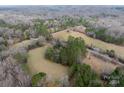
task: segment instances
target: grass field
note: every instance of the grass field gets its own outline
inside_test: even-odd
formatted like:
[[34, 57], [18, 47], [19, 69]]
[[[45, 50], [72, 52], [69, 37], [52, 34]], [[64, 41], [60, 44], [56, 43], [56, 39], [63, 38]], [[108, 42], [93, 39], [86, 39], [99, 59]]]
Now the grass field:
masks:
[[[61, 78], [63, 76], [67, 75], [68, 71], [68, 67], [64, 66], [60, 64], [58, 64], [54, 62], [50, 61], [46, 59], [45, 60], [44, 53], [45, 55], [45, 50], [48, 49], [46, 48], [51, 46], [48, 44], [46, 45], [45, 46], [30, 50], [28, 54], [29, 55], [28, 58], [28, 62], [27, 64], [32, 75], [37, 73], [40, 72], [44, 72], [52, 78], [57, 79]], [[23, 41], [14, 45], [13, 47], [17, 47], [26, 46], [32, 41], [30, 40], [27, 40]]]
[[60, 32], [53, 33], [53, 37], [57, 39], [63, 40], [67, 40], [69, 36], [78, 37], [79, 37], [83, 38], [86, 44], [90, 46], [91, 46], [91, 45], [96, 47], [99, 48], [100, 48], [106, 51], [107, 49], [110, 50], [114, 50], [116, 55], [119, 57], [124, 59], [124, 47], [115, 45], [113, 44], [108, 43], [95, 39], [92, 38], [87, 36], [88, 35], [86, 35], [82, 33], [71, 31], [67, 32], [65, 29], [64, 31], [60, 31]]
[[93, 70], [97, 73], [99, 74], [106, 73], [112, 73], [110, 72], [114, 71], [114, 69], [118, 66], [120, 65], [112, 64], [112, 63], [108, 61], [106, 62], [99, 58], [92, 55], [93, 54], [88, 53], [86, 58], [84, 59], [83, 63], [90, 65]]
[[28, 66], [32, 74], [35, 74], [39, 72], [44, 72], [49, 76], [54, 79], [59, 79], [68, 74], [68, 67], [64, 66], [60, 64], [55, 63], [55, 62], [50, 61], [46, 59], [45, 60], [44, 54], [45, 56], [45, 52], [47, 48], [49, 45], [47, 45], [45, 46], [31, 50], [29, 51]]

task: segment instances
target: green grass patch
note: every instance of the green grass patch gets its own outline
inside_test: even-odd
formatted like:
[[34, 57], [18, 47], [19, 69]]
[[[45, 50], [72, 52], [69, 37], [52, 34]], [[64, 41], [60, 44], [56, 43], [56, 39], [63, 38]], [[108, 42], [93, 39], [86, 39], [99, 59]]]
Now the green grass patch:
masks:
[[46, 74], [42, 72], [41, 72], [37, 74], [35, 74], [32, 78], [32, 86], [35, 86], [33, 87], [37, 86], [38, 82], [43, 79], [44, 76], [46, 76]]

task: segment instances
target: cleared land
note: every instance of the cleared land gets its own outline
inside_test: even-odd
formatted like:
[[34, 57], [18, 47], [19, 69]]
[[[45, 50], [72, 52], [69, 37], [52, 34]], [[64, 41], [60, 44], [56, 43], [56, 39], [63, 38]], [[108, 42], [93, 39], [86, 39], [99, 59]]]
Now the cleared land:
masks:
[[45, 52], [47, 48], [49, 45], [47, 45], [45, 46], [31, 50], [29, 52], [28, 65], [30, 70], [32, 74], [35, 74], [39, 72], [44, 72], [49, 76], [52, 78], [57, 79], [59, 79], [68, 74], [68, 67], [64, 66], [60, 64], [58, 64], [54, 62], [50, 61], [46, 59], [45, 60], [44, 54], [45, 56]]
[[[45, 72], [50, 78], [55, 80], [59, 79], [68, 74], [68, 67], [64, 66], [60, 64], [58, 64], [54, 62], [50, 61], [46, 59], [45, 60], [44, 54], [45, 56], [45, 52], [48, 46], [49, 48], [50, 46], [50, 44], [46, 44], [45, 46], [33, 49], [29, 51], [28, 55], [29, 55], [28, 59], [28, 63], [27, 64], [32, 75], [37, 73], [40, 72]], [[13, 47], [17, 47], [26, 46], [29, 44], [30, 44], [31, 40], [26, 40], [24, 41], [23, 41], [14, 45]], [[31, 39], [34, 40], [36, 39]]]
[[77, 32], [69, 30], [71, 31], [67, 32], [67, 30], [62, 30], [64, 31], [57, 32], [53, 34], [53, 37], [57, 39], [63, 40], [67, 40], [69, 36], [78, 37], [79, 37], [83, 38], [86, 44], [86, 45], [93, 46], [94, 46], [101, 49], [106, 51], [107, 49], [110, 50], [114, 50], [116, 55], [119, 57], [124, 59], [124, 47], [115, 45], [113, 44], [108, 43], [95, 39], [92, 38], [82, 33]]
[[90, 65], [93, 70], [99, 74], [106, 73], [111, 73], [118, 65], [113, 64], [108, 61], [106, 62], [99, 58], [94, 56], [95, 55], [93, 55], [89, 53], [88, 53], [86, 58], [85, 59], [82, 63], [84, 63]]

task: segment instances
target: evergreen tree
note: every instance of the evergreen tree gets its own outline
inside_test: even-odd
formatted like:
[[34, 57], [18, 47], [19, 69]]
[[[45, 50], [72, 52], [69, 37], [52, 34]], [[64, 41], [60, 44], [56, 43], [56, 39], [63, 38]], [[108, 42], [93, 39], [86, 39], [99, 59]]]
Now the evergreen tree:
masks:
[[101, 82], [99, 78], [95, 72], [93, 72], [89, 65], [84, 64], [80, 65], [82, 64], [73, 64], [70, 69], [70, 75], [69, 75], [71, 80], [72, 78], [73, 80], [74, 85], [73, 83], [73, 85], [77, 87], [92, 87], [101, 86]]

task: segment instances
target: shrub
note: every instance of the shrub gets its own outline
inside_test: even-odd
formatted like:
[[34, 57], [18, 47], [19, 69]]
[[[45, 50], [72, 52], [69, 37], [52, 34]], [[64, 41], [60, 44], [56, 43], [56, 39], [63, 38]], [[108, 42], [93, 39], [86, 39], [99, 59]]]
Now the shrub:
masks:
[[4, 20], [0, 19], [0, 27], [6, 27], [7, 25], [7, 24]]
[[2, 44], [6, 46], [8, 45], [7, 40], [6, 40], [2, 37], [0, 37], [0, 45], [2, 45]]
[[28, 24], [21, 23], [14, 25], [8, 24], [9, 29], [10, 28], [14, 28], [12, 29], [24, 31], [28, 29], [29, 29], [30, 25]]
[[37, 85], [43, 78], [44, 76], [45, 78], [46, 74], [42, 72], [41, 72], [37, 74], [35, 74], [32, 78], [32, 86], [37, 86]]
[[107, 50], [106, 53], [109, 57], [115, 57], [115, 51], [113, 50]]
[[59, 82], [60, 84], [60, 86], [67, 87], [70, 85], [69, 81], [69, 77], [67, 76], [65, 76], [61, 78]]
[[88, 27], [90, 25], [89, 21], [83, 18], [80, 18], [79, 21], [79, 23], [86, 27]]
[[29, 51], [31, 49], [32, 49], [36, 48], [40, 46], [43, 46], [45, 41], [45, 39], [44, 38], [40, 36], [38, 39], [31, 40], [31, 41], [28, 46]]
[[0, 37], [0, 44], [3, 44], [5, 40], [3, 39], [5, 38]]
[[109, 86], [114, 87], [114, 86], [119, 87], [124, 87], [124, 67], [118, 67], [111, 73], [109, 79], [110, 77], [108, 84]]
[[70, 69], [70, 76], [69, 74], [70, 79], [74, 80], [73, 81], [73, 84], [71, 84], [77, 87], [92, 87], [101, 86], [101, 82], [99, 78], [95, 72], [93, 72], [89, 65], [84, 64], [80, 65], [82, 64], [73, 64]]
[[59, 51], [55, 50], [57, 49], [52, 48], [48, 48], [46, 51], [45, 56], [45, 58], [53, 61], [59, 63], [60, 62], [59, 59]]
[[38, 36], [38, 41], [37, 42], [38, 46], [43, 46], [45, 41], [47, 40], [42, 36], [40, 36], [39, 38]]
[[23, 71], [28, 72], [29, 72], [29, 69], [27, 64], [26, 63], [22, 63], [21, 66]]
[[16, 53], [16, 55], [14, 55], [14, 58], [18, 61], [16, 62], [25, 63], [27, 62], [27, 57], [28, 57], [27, 53], [18, 53], [20, 52]]
[[47, 48], [45, 55], [45, 58], [51, 60], [53, 60], [54, 50], [53, 48]]
[[24, 34], [24, 39], [29, 39], [30, 37], [30, 33], [26, 31], [22, 34]]
[[53, 36], [50, 34], [49, 33], [46, 37], [46, 40], [49, 41], [53, 39]]
[[7, 49], [7, 47], [3, 44], [1, 45], [0, 46], [0, 52]]
[[39, 46], [37, 45], [38, 41], [36, 40], [32, 40], [28, 46], [29, 51], [31, 49], [37, 48], [35, 47]]

